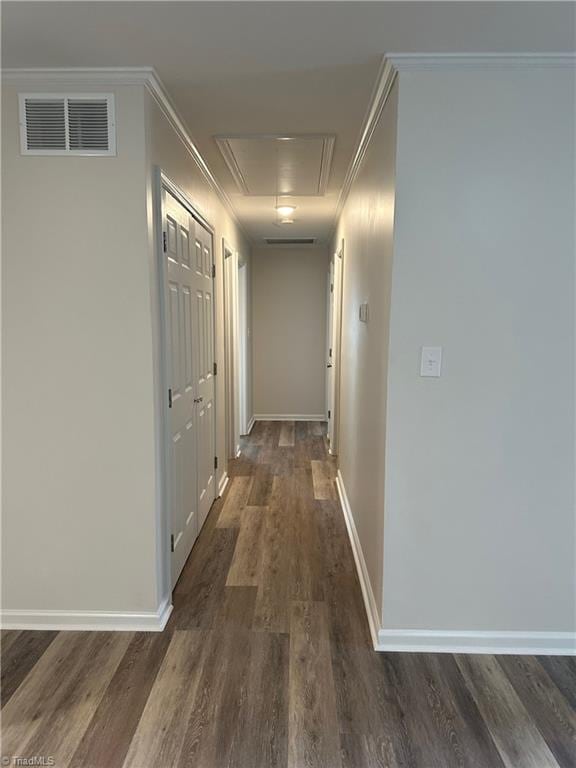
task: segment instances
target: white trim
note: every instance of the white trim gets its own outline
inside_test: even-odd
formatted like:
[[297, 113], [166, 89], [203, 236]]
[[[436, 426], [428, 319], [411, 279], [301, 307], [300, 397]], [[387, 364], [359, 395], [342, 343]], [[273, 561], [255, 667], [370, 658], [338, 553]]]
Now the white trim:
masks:
[[573, 68], [576, 64], [576, 53], [572, 52], [548, 53], [541, 53], [522, 52], [518, 53], [435, 53], [431, 54], [411, 53], [386, 53], [386, 58], [397, 71], [465, 70], [518, 69], [549, 68], [555, 69], [562, 68]]
[[352, 186], [358, 174], [360, 167], [393, 85], [396, 75], [396, 71], [390, 61], [385, 56], [382, 60], [364, 120], [359, 141], [344, 180], [337, 203], [335, 215], [335, 226], [336, 226]]
[[336, 484], [348, 532], [361, 587], [373, 644], [375, 651], [392, 652], [460, 653], [489, 654], [544, 655], [576, 655], [576, 632], [508, 631], [455, 630], [387, 629], [383, 628], [351, 510], [340, 469], [337, 471]]
[[326, 414], [255, 414], [252, 421], [326, 421]]
[[336, 485], [342, 509], [357, 570], [374, 649], [379, 651], [379, 631], [381, 631], [381, 621], [363, 553], [356, 529], [351, 509], [340, 470], [337, 470]]
[[189, 130], [171, 100], [164, 85], [153, 67], [145, 66], [141, 67], [73, 68], [10, 68], [2, 70], [2, 83], [12, 85], [36, 83], [57, 83], [59, 87], [73, 87], [79, 83], [96, 87], [140, 85], [146, 88], [153, 97], [166, 118], [181, 140], [206, 180], [214, 190], [238, 226], [247, 237], [229, 198], [212, 173], [190, 136]]
[[390, 630], [380, 629], [378, 633], [378, 645], [377, 650], [389, 652], [463, 653], [484, 654], [547, 655], [576, 655], [576, 633], [564, 632], [540, 632], [504, 631], [498, 632], [474, 630], [469, 631], [413, 630]]
[[246, 436], [250, 434], [255, 422], [255, 420], [254, 416], [252, 416], [249, 421], [247, 427], [246, 433], [243, 435]]
[[54, 611], [12, 610], [8, 609], [1, 611], [0, 622], [2, 629], [45, 630], [118, 631], [132, 631], [159, 632], [163, 630], [173, 609], [171, 599], [167, 598], [160, 606], [156, 612], [133, 613], [129, 612], [77, 611]]
[[225, 473], [220, 479], [218, 490], [218, 497], [221, 497], [224, 493], [229, 481], [229, 477], [227, 473]]
[[547, 69], [571, 69], [576, 67], [576, 52], [548, 53], [527, 53], [439, 53], [435, 54], [409, 53], [388, 53], [382, 59], [361, 131], [359, 140], [345, 177], [339, 196], [335, 214], [334, 229], [337, 225], [351, 188], [358, 174], [362, 162], [395, 80], [397, 73], [412, 71], [450, 70], [454, 71], [520, 69], [542, 68]]
[[319, 171], [317, 192], [304, 195], [292, 192], [278, 192], [278, 197], [293, 196], [312, 197], [325, 195], [332, 164], [333, 152], [336, 138], [334, 134], [312, 133], [277, 133], [260, 133], [236, 133], [234, 134], [221, 134], [214, 137], [217, 145], [228, 168], [240, 192], [247, 196], [263, 196], [260, 192], [251, 192], [247, 184], [230, 143], [234, 140], [274, 140], [281, 139], [322, 140], [321, 162]]

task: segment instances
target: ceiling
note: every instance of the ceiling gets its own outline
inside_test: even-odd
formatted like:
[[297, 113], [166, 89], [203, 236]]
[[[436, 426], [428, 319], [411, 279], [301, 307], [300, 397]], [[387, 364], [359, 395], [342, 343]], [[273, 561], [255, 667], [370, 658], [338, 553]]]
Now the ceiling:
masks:
[[[295, 2], [2, 2], [2, 66], [7, 67], [67, 67], [154, 66], [208, 165], [229, 197], [244, 229], [255, 242], [267, 237], [313, 237], [326, 241], [333, 228], [339, 193], [354, 153], [382, 57], [385, 52], [561, 52], [575, 49], [575, 5], [569, 2]], [[303, 141], [276, 152], [274, 142], [262, 143], [262, 137], [273, 135], [284, 137], [313, 134], [335, 137], [325, 194], [310, 194], [319, 162], [310, 145]], [[271, 190], [267, 195], [243, 194], [215, 137], [258, 136], [261, 147], [236, 139], [235, 147], [257, 192]], [[278, 226], [273, 197], [281, 177], [300, 180], [295, 198], [294, 223]], [[266, 158], [258, 167], [257, 157]]]

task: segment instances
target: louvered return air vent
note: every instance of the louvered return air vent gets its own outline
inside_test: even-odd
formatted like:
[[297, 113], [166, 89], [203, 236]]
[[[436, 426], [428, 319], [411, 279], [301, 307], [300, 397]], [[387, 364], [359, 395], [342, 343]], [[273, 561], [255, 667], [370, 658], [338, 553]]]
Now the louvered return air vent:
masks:
[[111, 94], [90, 93], [92, 94], [20, 94], [20, 125], [22, 154], [45, 155], [71, 155], [104, 156], [115, 155], [115, 139], [114, 98]]
[[268, 245], [311, 245], [315, 243], [315, 238], [266, 238], [265, 241]]

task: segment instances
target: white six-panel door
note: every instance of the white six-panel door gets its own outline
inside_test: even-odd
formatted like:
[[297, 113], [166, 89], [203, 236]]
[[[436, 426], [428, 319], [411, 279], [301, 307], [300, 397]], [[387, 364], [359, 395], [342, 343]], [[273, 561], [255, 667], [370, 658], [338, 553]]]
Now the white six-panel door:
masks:
[[168, 369], [170, 441], [168, 462], [170, 469], [172, 584], [176, 582], [216, 494], [214, 435], [214, 336], [213, 319], [212, 236], [170, 192], [163, 190], [163, 214], [165, 282], [165, 329]]

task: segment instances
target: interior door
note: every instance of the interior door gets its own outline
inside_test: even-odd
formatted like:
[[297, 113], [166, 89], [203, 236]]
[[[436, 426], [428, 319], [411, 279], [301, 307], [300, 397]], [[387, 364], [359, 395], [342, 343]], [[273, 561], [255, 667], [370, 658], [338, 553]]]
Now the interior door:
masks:
[[215, 386], [214, 373], [215, 361], [214, 338], [214, 310], [213, 245], [211, 233], [197, 222], [194, 243], [194, 289], [195, 365], [195, 392], [197, 420], [197, 475], [199, 526], [201, 527], [216, 496], [215, 408]]
[[328, 275], [327, 312], [326, 375], [326, 404], [328, 424], [328, 431], [327, 429], [329, 443], [332, 444], [334, 432], [333, 428], [334, 418], [334, 369], [333, 365], [334, 357], [334, 299], [335, 295], [334, 286], [334, 262], [331, 261]]
[[215, 448], [215, 423], [213, 273], [212, 234], [196, 220], [188, 209], [165, 188], [163, 194], [163, 215], [165, 278], [165, 331], [167, 351], [169, 398], [170, 450], [169, 464], [171, 475], [170, 481], [172, 572], [172, 583], [175, 584], [216, 495]]
[[165, 272], [165, 321], [168, 363], [170, 444], [169, 466], [171, 471], [170, 486], [172, 566], [172, 580], [175, 584], [198, 533], [196, 410], [195, 403], [196, 391], [194, 354], [196, 329], [193, 314], [193, 300], [195, 289], [195, 282], [193, 266], [193, 251], [196, 223], [187, 210], [171, 194], [163, 190], [163, 217]]

